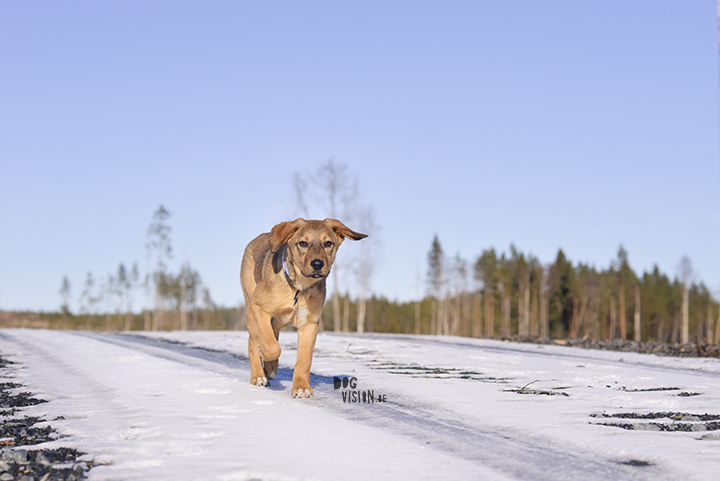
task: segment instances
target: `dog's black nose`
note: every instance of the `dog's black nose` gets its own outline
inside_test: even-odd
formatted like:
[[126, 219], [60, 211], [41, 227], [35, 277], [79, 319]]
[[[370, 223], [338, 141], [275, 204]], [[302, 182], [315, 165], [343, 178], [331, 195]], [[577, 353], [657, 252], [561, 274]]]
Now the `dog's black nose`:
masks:
[[312, 261], [311, 260], [310, 264], [312, 268], [316, 271], [317, 271], [321, 270], [324, 266], [324, 262], [322, 260], [316, 259]]

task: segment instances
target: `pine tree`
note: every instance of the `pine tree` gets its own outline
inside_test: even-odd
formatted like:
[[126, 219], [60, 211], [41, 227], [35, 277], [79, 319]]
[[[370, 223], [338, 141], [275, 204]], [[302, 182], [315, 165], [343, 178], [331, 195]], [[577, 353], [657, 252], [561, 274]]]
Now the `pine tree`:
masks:
[[71, 284], [67, 275], [65, 275], [62, 280], [61, 286], [59, 292], [62, 302], [60, 310], [63, 316], [67, 316], [71, 315], [69, 304], [71, 296]]
[[490, 338], [494, 337], [494, 330], [495, 292], [497, 288], [499, 272], [498, 259], [495, 250], [491, 248], [483, 250], [475, 265], [475, 279], [482, 283], [484, 302], [484, 336]]
[[561, 248], [558, 252], [555, 263], [551, 266], [549, 274], [549, 298], [548, 302], [549, 320], [551, 330], [550, 335], [557, 337], [565, 337], [569, 332], [570, 324], [572, 319], [573, 305], [572, 293], [573, 291], [575, 274], [572, 265], [566, 258], [564, 253]]
[[431, 323], [431, 334], [435, 334], [442, 333], [445, 320], [443, 295], [444, 283], [444, 254], [437, 235], [435, 235], [428, 253], [428, 260], [427, 283], [429, 295], [433, 298], [434, 302], [433, 316], [434, 322]]

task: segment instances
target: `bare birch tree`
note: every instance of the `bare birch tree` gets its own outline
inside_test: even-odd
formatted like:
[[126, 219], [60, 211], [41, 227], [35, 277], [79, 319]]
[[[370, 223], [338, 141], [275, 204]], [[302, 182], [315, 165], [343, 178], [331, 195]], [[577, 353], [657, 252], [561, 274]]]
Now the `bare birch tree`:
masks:
[[634, 322], [634, 340], [639, 343], [642, 339], [641, 324], [641, 292], [640, 285], [636, 284], [634, 288], [635, 303]]
[[95, 307], [98, 301], [98, 297], [95, 292], [95, 280], [93, 275], [91, 272], [87, 272], [84, 288], [80, 297], [80, 311], [84, 314], [95, 314]]
[[[349, 225], [363, 223], [363, 216], [372, 215], [371, 210], [362, 203], [356, 176], [350, 174], [346, 165], [331, 158], [320, 166], [315, 172], [309, 173], [296, 172], [292, 177], [293, 193], [293, 205], [295, 213], [306, 218], [311, 216], [314, 211], [313, 206], [317, 206], [324, 217], [337, 218]], [[358, 277], [359, 286], [362, 296], [367, 296], [367, 289], [372, 269], [369, 264], [355, 267], [349, 250], [335, 264], [331, 272], [332, 290], [333, 328], [336, 332], [347, 328], [344, 318], [349, 319], [349, 311], [345, 316], [341, 316], [340, 291], [349, 291], [347, 281], [345, 289], [341, 289], [341, 272], [354, 272]], [[374, 242], [363, 242], [360, 248], [364, 250], [363, 258], [355, 262], [366, 262], [371, 256], [365, 257]], [[366, 309], [364, 299], [358, 309], [362, 309], [363, 323]], [[366, 231], [372, 233], [372, 229]]]
[[615, 340], [617, 322], [616, 307], [616, 300], [614, 295], [611, 295], [610, 306], [610, 321], [609, 336], [609, 340]]
[[144, 330], [148, 331], [152, 329], [152, 325], [151, 306], [153, 301], [152, 288], [152, 281], [150, 265], [151, 265], [151, 250], [147, 241], [146, 244], [146, 254], [145, 273], [143, 282], [143, 286], [145, 291], [144, 326]]
[[180, 297], [180, 330], [184, 331], [188, 329], [188, 318], [187, 273], [187, 265], [183, 264], [179, 277]]
[[686, 345], [689, 341], [689, 285], [691, 282], [693, 274], [693, 270], [691, 262], [687, 256], [682, 256], [678, 270], [683, 289], [682, 306], [681, 331], [681, 343]]
[[415, 317], [414, 334], [418, 335], [421, 334], [421, 286], [421, 276], [419, 267], [416, 272], [416, 288], [415, 311]]
[[452, 271], [454, 282], [453, 281], [454, 298], [452, 314], [452, 321], [449, 334], [453, 335], [458, 335], [463, 331], [466, 324], [465, 294], [467, 291], [467, 262], [458, 252], [453, 260]]
[[501, 336], [506, 338], [510, 336], [511, 309], [512, 283], [512, 276], [510, 263], [503, 252], [500, 259], [499, 280], [498, 286], [501, 299], [501, 311], [502, 315], [501, 326]]
[[126, 308], [126, 330], [130, 330], [134, 319], [133, 305], [134, 303], [134, 294], [139, 285], [140, 274], [137, 263], [133, 263], [132, 268], [128, 277], [128, 292]]
[[547, 276], [544, 269], [541, 269], [538, 287], [540, 301], [539, 314], [539, 320], [540, 338], [549, 338], [550, 333], [549, 324], [549, 287], [547, 283]]
[[102, 298], [105, 302], [106, 309], [105, 310], [105, 329], [110, 330], [112, 326], [112, 313], [114, 308], [117, 308], [114, 304], [116, 293], [116, 286], [115, 288], [116, 280], [112, 274], [108, 274], [104, 281], [102, 282], [101, 287]]
[[374, 258], [378, 241], [378, 237], [379, 227], [375, 219], [374, 213], [371, 207], [367, 206], [363, 206], [358, 211], [358, 227], [361, 232], [372, 232], [373, 234], [364, 240], [360, 245], [360, 253], [356, 266], [359, 291], [358, 290], [357, 310], [357, 332], [365, 332], [365, 327], [366, 307], [370, 284], [370, 280], [373, 274], [375, 262]]
[[601, 339], [601, 323], [600, 319], [601, 307], [601, 276], [593, 268], [589, 273], [585, 290], [588, 300], [587, 308], [588, 312], [588, 333], [591, 338], [596, 339]]
[[153, 215], [153, 220], [148, 229], [146, 248], [149, 252], [154, 251], [156, 255], [156, 271], [154, 272], [153, 279], [155, 287], [155, 309], [152, 319], [152, 330], [158, 330], [164, 328], [165, 301], [165, 297], [167, 289], [167, 269], [166, 260], [172, 258], [172, 250], [170, 238], [171, 227], [166, 223], [171, 214], [161, 204]]
[[530, 334], [530, 273], [529, 268], [522, 254], [521, 254], [518, 260], [518, 272], [517, 272], [519, 284], [518, 293], [518, 335], [522, 337], [528, 337]]
[[308, 205], [308, 185], [309, 183], [305, 175], [299, 172], [293, 173], [293, 190], [294, 196], [293, 203], [298, 215], [304, 218], [310, 217]]
[[[316, 182], [323, 194], [324, 203], [330, 218], [337, 218], [339, 213], [343, 189], [348, 188], [349, 180], [347, 176], [347, 167], [343, 164], [336, 164], [334, 159], [330, 159], [318, 170], [314, 178]], [[332, 303], [333, 307], [333, 331], [341, 331], [340, 293], [339, 295], [340, 288], [338, 279], [339, 265], [336, 265], [331, 274], [333, 285]], [[350, 219], [344, 218], [346, 222]]]
[[530, 276], [529, 286], [531, 299], [530, 303], [529, 332], [530, 337], [535, 337], [539, 336], [540, 304], [540, 292], [542, 280], [542, 267], [538, 259], [532, 256], [529, 259], [528, 265]]
[[203, 305], [204, 309], [203, 318], [203, 329], [207, 331], [210, 327], [210, 322], [216, 308], [214, 303], [211, 298], [210, 294], [209, 289], [205, 288], [203, 291]]
[[709, 302], [707, 306], [707, 319], [705, 329], [705, 341], [708, 345], [713, 343], [713, 330], [714, 324], [713, 307], [714, 307], [712, 302]]

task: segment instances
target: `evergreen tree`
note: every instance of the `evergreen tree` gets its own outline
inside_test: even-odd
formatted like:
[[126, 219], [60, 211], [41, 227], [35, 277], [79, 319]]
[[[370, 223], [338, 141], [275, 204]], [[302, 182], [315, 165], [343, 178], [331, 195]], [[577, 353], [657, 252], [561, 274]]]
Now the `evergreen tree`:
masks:
[[428, 265], [427, 277], [428, 293], [432, 296], [439, 298], [442, 296], [443, 281], [444, 273], [444, 254], [437, 235], [434, 236], [430, 250], [427, 257]]
[[62, 302], [60, 310], [63, 316], [71, 315], [69, 304], [71, 296], [71, 284], [67, 275], [65, 275], [62, 280], [61, 286], [59, 292]]
[[[630, 267], [628, 259], [628, 253], [621, 244], [614, 265], [617, 275], [617, 286], [619, 335], [621, 339], [626, 340], [628, 337], [628, 314], [634, 307], [634, 293], [638, 280], [636, 275]], [[628, 301], [633, 300], [633, 305]]]
[[558, 252], [555, 262], [550, 268], [549, 277], [549, 314], [550, 332], [553, 337], [564, 337], [569, 333], [569, 329], [572, 318], [572, 314], [573, 304], [572, 295], [574, 284], [574, 270], [571, 263], [566, 258], [564, 253], [561, 248]]
[[499, 274], [498, 259], [495, 250], [491, 248], [483, 250], [475, 265], [475, 277], [482, 285], [484, 301], [484, 337], [494, 337], [494, 332], [495, 292], [496, 292], [499, 279]]
[[442, 333], [446, 322], [443, 296], [445, 270], [444, 261], [444, 254], [437, 235], [434, 236], [427, 258], [428, 263], [427, 280], [428, 294], [433, 298], [435, 307], [431, 324], [431, 334]]

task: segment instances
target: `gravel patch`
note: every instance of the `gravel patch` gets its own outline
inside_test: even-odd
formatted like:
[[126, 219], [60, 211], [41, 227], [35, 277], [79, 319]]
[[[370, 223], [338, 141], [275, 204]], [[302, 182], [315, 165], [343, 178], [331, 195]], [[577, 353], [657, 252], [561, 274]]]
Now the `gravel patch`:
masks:
[[562, 345], [592, 349], [642, 353], [673, 357], [705, 357], [720, 358], [720, 344], [700, 344], [696, 343], [680, 344], [669, 344], [645, 341], [633, 341], [617, 339], [611, 341], [605, 340], [595, 340], [587, 338], [577, 339], [557, 339], [541, 338], [513, 337], [502, 339], [516, 342], [542, 344], [549, 344]]
[[[74, 449], [64, 447], [52, 449], [43, 449], [41, 444], [56, 440], [59, 436], [57, 432], [47, 424], [44, 418], [21, 416], [23, 407], [36, 405], [47, 401], [35, 397], [29, 392], [22, 391], [22, 385], [11, 382], [2, 382], [0, 386], [0, 481], [54, 481], [58, 480], [73, 481], [85, 479], [89, 470], [93, 467], [93, 462], [80, 460], [84, 454]], [[12, 377], [13, 363], [0, 357], [0, 377]]]

